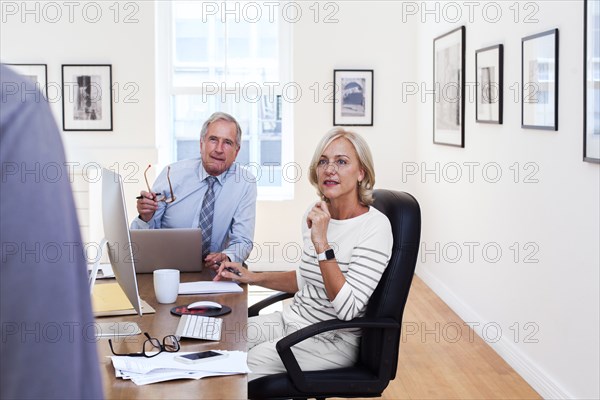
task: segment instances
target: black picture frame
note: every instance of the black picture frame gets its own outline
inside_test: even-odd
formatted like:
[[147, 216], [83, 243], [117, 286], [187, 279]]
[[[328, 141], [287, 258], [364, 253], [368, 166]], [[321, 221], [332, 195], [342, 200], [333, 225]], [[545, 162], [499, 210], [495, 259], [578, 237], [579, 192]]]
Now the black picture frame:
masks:
[[503, 124], [503, 103], [504, 47], [502, 43], [477, 50], [475, 51], [476, 91], [476, 112], [475, 114], [477, 123]]
[[583, 143], [583, 161], [595, 163], [600, 163], [600, 79], [594, 76], [594, 71], [600, 70], [600, 54], [594, 54], [594, 50], [600, 49], [600, 40], [597, 34], [600, 30], [600, 4], [596, 1], [592, 1], [584, 0], [584, 57], [583, 61], [584, 69], [584, 75], [583, 84], [584, 88]]
[[333, 126], [373, 126], [374, 94], [374, 71], [371, 69], [336, 69], [334, 72], [333, 83], [334, 81], [333, 103], [334, 107], [333, 114]]
[[112, 64], [62, 64], [62, 103], [63, 131], [113, 131], [112, 103]]
[[434, 98], [433, 113], [433, 143], [464, 148], [465, 144], [465, 57], [466, 27], [462, 26], [435, 38], [433, 44], [433, 58], [434, 62], [433, 69]]
[[48, 96], [48, 83], [47, 64], [22, 64], [10, 63], [6, 65], [13, 69], [17, 73], [23, 77], [27, 78], [33, 81], [36, 86], [47, 100]]
[[521, 128], [558, 131], [559, 77], [559, 29], [553, 29], [522, 38], [521, 55], [521, 91], [522, 95], [521, 108]]

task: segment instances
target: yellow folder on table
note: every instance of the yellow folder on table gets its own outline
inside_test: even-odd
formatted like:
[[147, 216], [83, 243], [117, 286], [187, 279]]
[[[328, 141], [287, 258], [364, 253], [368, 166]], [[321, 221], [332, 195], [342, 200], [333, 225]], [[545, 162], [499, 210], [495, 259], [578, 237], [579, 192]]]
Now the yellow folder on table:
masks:
[[[95, 317], [105, 316], [126, 315], [132, 315], [137, 313], [117, 282], [114, 283], [95, 284], [92, 291], [92, 307]], [[143, 313], [154, 313], [155, 310], [142, 300], [142, 307]]]

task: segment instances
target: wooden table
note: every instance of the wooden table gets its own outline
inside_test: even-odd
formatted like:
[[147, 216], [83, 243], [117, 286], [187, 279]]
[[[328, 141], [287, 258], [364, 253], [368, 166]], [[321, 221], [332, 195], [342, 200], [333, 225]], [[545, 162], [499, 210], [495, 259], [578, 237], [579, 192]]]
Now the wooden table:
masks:
[[[154, 294], [152, 274], [137, 274], [140, 297], [148, 303], [156, 310], [156, 314], [146, 314], [141, 317], [135, 315], [97, 318], [97, 322], [132, 321], [137, 323], [142, 331], [162, 340], [164, 336], [174, 334], [180, 317], [169, 312], [176, 305], [186, 305], [199, 300], [211, 300], [232, 308], [232, 312], [223, 316], [222, 336], [219, 342], [181, 338], [181, 351], [201, 351], [215, 349], [248, 351], [244, 333], [247, 320], [247, 285], [242, 285], [244, 293], [236, 293], [201, 295], [179, 295], [175, 304], [158, 304]], [[198, 380], [178, 380], [139, 386], [130, 381], [115, 377], [115, 371], [108, 356], [112, 356], [107, 339], [98, 339], [98, 348], [104, 395], [108, 399], [247, 399], [247, 375], [239, 375], [203, 378]], [[112, 341], [115, 351], [125, 353], [140, 352], [145, 339], [144, 334]], [[208, 272], [200, 273], [181, 273], [181, 282], [209, 280]]]

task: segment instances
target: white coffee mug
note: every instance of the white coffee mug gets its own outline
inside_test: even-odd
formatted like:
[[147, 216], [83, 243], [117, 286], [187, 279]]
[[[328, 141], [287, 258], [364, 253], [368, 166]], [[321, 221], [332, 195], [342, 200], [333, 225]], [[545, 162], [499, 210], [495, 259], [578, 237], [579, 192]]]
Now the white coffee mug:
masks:
[[180, 278], [180, 271], [175, 269], [158, 269], [153, 272], [153, 278], [155, 294], [157, 301], [162, 304], [168, 304], [173, 303], [177, 300]]

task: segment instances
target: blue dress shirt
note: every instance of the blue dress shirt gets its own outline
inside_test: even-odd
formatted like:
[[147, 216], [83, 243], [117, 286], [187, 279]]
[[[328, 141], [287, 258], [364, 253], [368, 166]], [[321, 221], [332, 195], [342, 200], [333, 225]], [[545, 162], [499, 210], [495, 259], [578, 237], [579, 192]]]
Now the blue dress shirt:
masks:
[[[253, 240], [255, 225], [257, 188], [255, 176], [246, 168], [234, 162], [230, 168], [218, 176], [214, 186], [215, 202], [213, 225], [210, 253], [222, 252], [235, 262], [244, 262], [248, 257], [253, 247]], [[173, 203], [159, 202], [158, 209], [151, 220], [147, 224], [137, 216], [131, 224], [131, 229], [188, 228], [198, 228], [200, 212], [204, 196], [208, 188], [206, 178], [210, 175], [205, 171], [200, 158], [179, 161], [171, 165], [170, 176], [174, 194], [176, 199]], [[170, 196], [170, 191], [167, 179], [167, 168], [165, 168], [157, 178], [152, 188], [153, 192]]]

